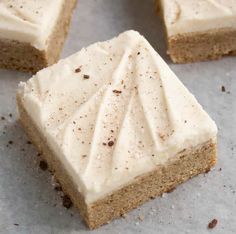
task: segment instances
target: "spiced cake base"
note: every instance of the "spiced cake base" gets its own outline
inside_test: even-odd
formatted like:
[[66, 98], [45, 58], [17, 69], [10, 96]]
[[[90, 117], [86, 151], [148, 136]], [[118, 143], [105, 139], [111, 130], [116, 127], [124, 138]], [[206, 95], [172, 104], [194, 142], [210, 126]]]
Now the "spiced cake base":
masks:
[[48, 43], [47, 49], [42, 51], [37, 49], [28, 43], [21, 42], [13, 40], [4, 39], [0, 39], [0, 68], [16, 70], [26, 72], [36, 73], [38, 71], [44, 68], [57, 62], [60, 56], [61, 51], [68, 33], [70, 23], [72, 15], [72, 12], [76, 5], [77, 0], [67, 0], [65, 2], [55, 27], [47, 43]]
[[180, 34], [175, 36], [168, 37], [168, 53], [174, 63], [189, 63], [199, 61], [214, 60], [222, 58], [222, 56], [231, 55], [236, 55], [236, 30], [230, 29], [211, 30], [205, 32]]
[[216, 144], [211, 140], [194, 148], [184, 150], [177, 155], [165, 165], [157, 166], [155, 170], [153, 171], [138, 177], [129, 184], [124, 187], [117, 190], [103, 198], [91, 204], [86, 204], [84, 197], [77, 189], [72, 179], [53, 151], [49, 147], [46, 140], [38, 130], [34, 122], [25, 110], [20, 95], [17, 97], [20, 120], [29, 137], [42, 155], [43, 159], [47, 161], [50, 169], [61, 185], [65, 194], [69, 196], [75, 206], [79, 208], [81, 216], [90, 229], [95, 229], [102, 225], [107, 223], [113, 219], [118, 217], [137, 207], [145, 202], [173, 189], [179, 184], [201, 173], [207, 172], [216, 164]]

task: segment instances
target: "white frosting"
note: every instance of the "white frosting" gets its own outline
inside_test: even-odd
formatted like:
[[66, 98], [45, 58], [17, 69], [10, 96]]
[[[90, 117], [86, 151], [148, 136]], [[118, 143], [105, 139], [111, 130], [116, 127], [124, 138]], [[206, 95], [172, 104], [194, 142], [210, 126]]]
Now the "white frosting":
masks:
[[41, 71], [26, 83], [20, 83], [19, 92], [23, 99], [23, 103], [27, 111], [41, 132], [46, 138], [49, 145], [56, 153], [72, 177], [80, 192], [85, 196], [87, 203], [93, 202], [118, 188], [133, 181], [135, 177], [139, 176], [156, 168], [156, 166], [164, 163], [183, 149], [196, 146], [210, 140], [216, 140], [217, 129], [215, 124], [194, 98], [178, 79], [168, 66], [144, 38], [137, 31], [128, 31], [109, 41], [97, 43], [86, 48], [59, 63]]
[[22, 42], [30, 43], [30, 44], [38, 49], [43, 50], [47, 48], [47, 41], [57, 21], [61, 11], [64, 0], [0, 0], [0, 38], [15, 40]]
[[172, 36], [178, 34], [188, 33], [193, 32], [199, 32], [206, 31], [214, 29], [229, 28], [236, 28], [236, 0], [161, 0], [164, 13], [164, 17], [167, 30], [168, 36]]

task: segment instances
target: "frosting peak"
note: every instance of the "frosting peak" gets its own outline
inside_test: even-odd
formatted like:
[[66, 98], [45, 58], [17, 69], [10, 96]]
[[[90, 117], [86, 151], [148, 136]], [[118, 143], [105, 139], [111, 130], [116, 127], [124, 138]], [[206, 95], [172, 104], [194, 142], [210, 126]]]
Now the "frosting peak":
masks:
[[177, 78], [167, 65], [144, 38], [138, 33], [134, 31], [128, 31], [111, 40], [97, 43], [86, 48], [53, 66], [41, 71], [26, 83], [20, 83], [20, 93], [23, 97], [25, 107], [34, 120], [38, 127], [47, 139], [50, 145], [67, 168], [81, 192], [85, 195], [87, 202], [91, 202], [120, 187], [132, 181], [135, 177], [152, 170], [158, 165], [164, 163], [183, 149], [196, 146], [216, 137], [216, 125], [210, 118], [194, 98]]

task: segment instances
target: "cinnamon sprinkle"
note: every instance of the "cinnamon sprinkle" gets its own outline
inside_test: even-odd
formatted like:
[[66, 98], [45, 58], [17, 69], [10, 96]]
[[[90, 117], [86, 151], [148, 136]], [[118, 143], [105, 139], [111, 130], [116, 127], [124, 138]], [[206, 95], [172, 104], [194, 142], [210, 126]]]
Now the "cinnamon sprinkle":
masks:
[[113, 93], [119, 94], [123, 92], [118, 90], [113, 90]]
[[113, 141], [109, 141], [108, 144], [108, 146], [112, 147], [114, 144], [114, 142]]

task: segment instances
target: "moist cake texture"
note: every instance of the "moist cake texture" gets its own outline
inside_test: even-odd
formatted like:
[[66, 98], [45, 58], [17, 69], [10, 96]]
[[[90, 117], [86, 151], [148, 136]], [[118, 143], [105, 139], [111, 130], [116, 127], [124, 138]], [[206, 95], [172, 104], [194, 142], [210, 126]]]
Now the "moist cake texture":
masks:
[[35, 72], [54, 63], [58, 60], [65, 38], [67, 34], [72, 12], [77, 0], [49, 0], [51, 1], [43, 0], [2, 0], [0, 3], [0, 68], [13, 69], [30, 72]]
[[128, 31], [111, 40], [94, 44], [48, 68], [42, 70], [25, 83], [20, 83], [17, 98], [21, 122], [32, 140], [49, 164], [49, 166], [62, 185], [63, 190], [68, 194], [74, 203], [79, 208], [81, 215], [90, 228], [95, 228], [125, 213], [146, 201], [171, 189], [180, 183], [200, 173], [209, 171], [216, 161], [216, 143], [217, 127], [213, 121], [151, 46], [138, 32]]
[[161, 13], [165, 24], [168, 44], [168, 52], [170, 55], [173, 62], [180, 63], [191, 62], [212, 59], [217, 59], [225, 55], [235, 54], [236, 50], [236, 0], [187, 0], [189, 1], [181, 0], [156, 0], [161, 9]]

